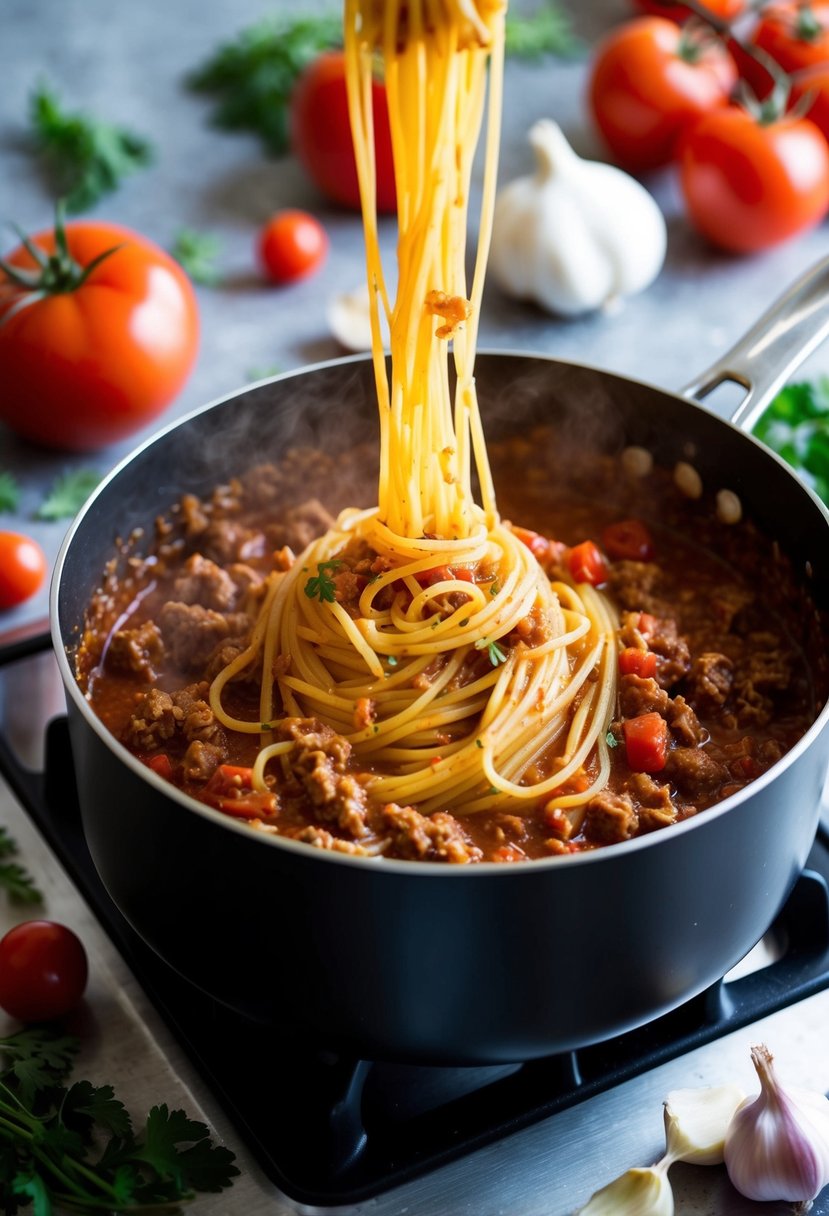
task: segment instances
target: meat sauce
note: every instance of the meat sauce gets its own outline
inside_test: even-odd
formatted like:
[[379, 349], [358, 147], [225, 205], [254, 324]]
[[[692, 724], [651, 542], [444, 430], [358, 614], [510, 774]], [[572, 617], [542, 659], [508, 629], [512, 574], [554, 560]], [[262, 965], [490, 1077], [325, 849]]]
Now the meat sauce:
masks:
[[[604, 588], [618, 608], [620, 659], [618, 702], [608, 735], [612, 765], [610, 783], [584, 806], [563, 812], [545, 804], [466, 816], [455, 806], [427, 817], [411, 807], [372, 804], [369, 771], [354, 760], [348, 742], [314, 719], [287, 718], [273, 722], [274, 739], [292, 741], [289, 766], [273, 778], [269, 794], [251, 789], [250, 773], [260, 736], [227, 730], [215, 718], [208, 702], [209, 683], [244, 647], [259, 609], [268, 573], [288, 565], [354, 495], [333, 491], [336, 462], [315, 451], [294, 451], [279, 465], [261, 465], [202, 499], [187, 493], [157, 525], [149, 547], [137, 536], [121, 548], [91, 604], [76, 673], [96, 714], [145, 763], [189, 794], [260, 831], [293, 837], [315, 847], [362, 855], [451, 862], [518, 861], [597, 848], [660, 829], [703, 811], [756, 778], [782, 756], [812, 724], [822, 700], [825, 663], [817, 615], [782, 554], [747, 521], [720, 523], [712, 499], [688, 500], [663, 469], [630, 477], [617, 459], [597, 458], [581, 483], [577, 469], [565, 489], [534, 456], [549, 436], [494, 445], [490, 453], [502, 517], [511, 519], [552, 577], [567, 577], [574, 549], [589, 540], [596, 547]], [[258, 684], [253, 671], [227, 685], [223, 705], [236, 717], [258, 722]], [[358, 561], [338, 572], [337, 598], [347, 604], [363, 578]], [[593, 761], [571, 782], [570, 793], [588, 788]], [[368, 706], [356, 704], [355, 730], [365, 723]], [[644, 749], [635, 741], [648, 728]]]

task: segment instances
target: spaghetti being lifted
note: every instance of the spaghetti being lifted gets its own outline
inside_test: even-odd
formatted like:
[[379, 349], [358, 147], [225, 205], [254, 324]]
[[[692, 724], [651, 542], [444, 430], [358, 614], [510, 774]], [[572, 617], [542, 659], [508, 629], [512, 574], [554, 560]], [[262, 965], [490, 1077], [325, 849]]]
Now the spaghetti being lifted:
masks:
[[[263, 735], [252, 781], [263, 792], [295, 745], [266, 729], [281, 715], [318, 719], [347, 739], [364, 770], [372, 802], [417, 806], [425, 814], [451, 807], [455, 815], [543, 801], [561, 809], [584, 804], [606, 784], [610, 768], [606, 736], [614, 706], [617, 653], [614, 613], [601, 593], [588, 583], [551, 582], [530, 548], [498, 516], [475, 393], [474, 352], [495, 190], [504, 44], [504, 4], [485, 0], [345, 0], [345, 39], [349, 100], [363, 207], [381, 443], [378, 508], [348, 511], [285, 572], [273, 576], [250, 644], [214, 680], [209, 698], [215, 715], [228, 729]], [[378, 52], [383, 61], [393, 143], [398, 209], [398, 288], [392, 305], [383, 274], [376, 221], [371, 98], [372, 71]], [[486, 108], [486, 150], [477, 257], [470, 292], [464, 268], [472, 159]], [[255, 664], [262, 668], [260, 720], [242, 721], [225, 711], [222, 691]], [[391, 378], [381, 340], [381, 312], [386, 313], [391, 339]], [[456, 386], [451, 390], [447, 352], [452, 341]], [[481, 488], [481, 504], [472, 495], [473, 466]]]

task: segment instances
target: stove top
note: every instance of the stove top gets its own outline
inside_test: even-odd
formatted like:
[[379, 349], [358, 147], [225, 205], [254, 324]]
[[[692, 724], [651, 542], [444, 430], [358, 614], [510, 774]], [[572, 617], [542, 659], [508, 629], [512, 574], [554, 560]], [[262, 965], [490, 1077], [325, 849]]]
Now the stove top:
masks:
[[[191, 986], [144, 945], [111, 902], [98, 878], [84, 840], [71, 772], [71, 755], [65, 718], [59, 717], [48, 723], [43, 771], [25, 769], [7, 739], [0, 733], [0, 770], [100, 920], [146, 992], [229, 1113], [268, 1176], [296, 1204], [327, 1207], [361, 1202], [586, 1100], [829, 987], [829, 834], [821, 827], [801, 878], [764, 942], [766, 965], [736, 972], [670, 1014], [612, 1040], [544, 1060], [495, 1067], [433, 1068], [349, 1059], [283, 1038], [277, 1031], [250, 1023]], [[29, 638], [0, 657], [21, 660], [45, 644]]]

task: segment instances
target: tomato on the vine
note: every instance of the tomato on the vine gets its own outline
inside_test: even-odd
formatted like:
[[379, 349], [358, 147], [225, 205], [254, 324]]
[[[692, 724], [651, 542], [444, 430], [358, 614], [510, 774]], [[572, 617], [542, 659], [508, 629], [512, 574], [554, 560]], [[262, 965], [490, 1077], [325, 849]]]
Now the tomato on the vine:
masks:
[[[330, 200], [352, 209], [360, 210], [360, 198], [356, 163], [349, 119], [345, 72], [345, 60], [343, 52], [326, 52], [311, 62], [299, 78], [292, 93], [290, 111], [291, 141], [295, 153], [311, 179]], [[375, 79], [372, 84], [372, 102], [377, 182], [377, 207], [379, 212], [394, 213], [396, 206], [396, 197], [391, 136], [385, 86]]]
[[795, 107], [817, 126], [829, 143], [829, 60], [824, 64], [803, 70], [791, 78], [791, 105]]
[[[672, 3], [667, 0], [632, 0], [632, 7], [643, 13], [665, 17], [677, 23], [683, 23], [695, 15], [688, 6], [680, 3]], [[704, 8], [714, 16], [726, 21], [731, 21], [745, 11], [747, 4], [747, 0], [704, 0]]]
[[765, 52], [787, 73], [817, 65], [826, 64], [829, 59], [829, 3], [816, 3], [806, 4], [786, 2], [770, 5], [763, 9], [749, 37], [750, 44]]
[[742, 253], [761, 250], [787, 239], [819, 223], [829, 208], [829, 145], [814, 123], [790, 113], [767, 122], [737, 106], [730, 106], [702, 117], [686, 134], [680, 152], [680, 185], [690, 218], [699, 231], [715, 244], [729, 251]]
[[294, 209], [278, 212], [269, 219], [259, 234], [258, 248], [260, 260], [266, 273], [274, 282], [286, 284], [306, 277], [320, 267], [326, 256], [329, 244], [328, 237], [323, 226], [315, 217], [304, 211]]
[[16, 925], [0, 941], [0, 1006], [11, 1016], [23, 1022], [44, 1022], [60, 1019], [77, 1007], [83, 997], [88, 977], [88, 960], [83, 944], [74, 932], [62, 924], [44, 920], [32, 920]]
[[47, 561], [43, 550], [36, 541], [20, 533], [9, 531], [0, 531], [0, 610], [6, 610], [23, 602], [35, 594], [43, 583], [47, 570]]
[[678, 139], [686, 127], [700, 115], [726, 104], [737, 77], [736, 67], [722, 41], [691, 27], [681, 27], [663, 17], [639, 17], [617, 28], [600, 44], [591, 69], [588, 95], [595, 121], [613, 156], [621, 166], [635, 173], [663, 166], [673, 159]]
[[24, 437], [49, 447], [75, 451], [95, 450], [130, 435], [157, 416], [177, 394], [189, 374], [197, 352], [199, 324], [195, 293], [184, 271], [165, 251], [133, 230], [98, 221], [77, 221], [64, 225], [59, 214], [54, 230], [37, 233], [0, 262], [0, 420]]

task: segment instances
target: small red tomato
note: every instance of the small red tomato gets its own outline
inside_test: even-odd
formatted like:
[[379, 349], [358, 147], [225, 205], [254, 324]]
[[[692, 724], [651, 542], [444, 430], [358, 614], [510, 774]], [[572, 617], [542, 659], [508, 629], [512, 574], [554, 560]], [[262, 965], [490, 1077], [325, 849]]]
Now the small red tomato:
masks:
[[329, 244], [327, 234], [321, 223], [308, 213], [298, 210], [286, 210], [273, 215], [264, 226], [259, 237], [259, 256], [265, 272], [276, 283], [284, 284], [296, 281], [306, 277], [319, 268], [325, 259]]
[[635, 647], [624, 647], [620, 653], [619, 660], [619, 668], [622, 675], [632, 674], [644, 679], [655, 677], [657, 669], [657, 655], [651, 651], [641, 650]]
[[786, 2], [765, 6], [749, 38], [750, 44], [764, 51], [788, 74], [810, 66], [825, 65], [829, 59], [829, 3], [803, 3]]
[[651, 773], [660, 771], [665, 767], [668, 749], [668, 724], [657, 712], [651, 712], [628, 719], [623, 722], [623, 732], [628, 766], [632, 771]]
[[[668, 0], [632, 0], [633, 7], [641, 12], [665, 17], [677, 23], [683, 23], [696, 14], [686, 5], [679, 3], [672, 3]], [[737, 17], [746, 9], [747, 0], [705, 0], [705, 7], [708, 12], [722, 20], [729, 21]]]
[[792, 113], [764, 123], [739, 106], [729, 106], [700, 118], [684, 137], [680, 152], [680, 185], [689, 217], [696, 228], [714, 244], [731, 252], [743, 253], [761, 250], [786, 240], [821, 222], [829, 207], [829, 145], [815, 124]]
[[0, 531], [0, 610], [8, 609], [25, 601], [35, 594], [43, 583], [47, 570], [47, 560], [39, 544], [25, 535], [7, 531]]
[[577, 545], [570, 550], [567, 560], [570, 573], [576, 583], [589, 583], [597, 587], [607, 581], [608, 573], [607, 566], [600, 551], [592, 541], [588, 540]]
[[723, 42], [660, 17], [641, 17], [616, 28], [600, 43], [590, 74], [588, 98], [597, 125], [617, 163], [634, 173], [654, 169], [672, 161], [680, 134], [698, 116], [726, 104], [737, 77], [736, 67]]
[[0, 941], [0, 1006], [11, 1016], [23, 1022], [44, 1022], [60, 1019], [72, 1011], [82, 1000], [88, 977], [88, 964], [85, 949], [76, 934], [61, 924], [44, 920], [33, 920], [16, 925]]
[[611, 524], [603, 531], [602, 542], [607, 555], [613, 560], [647, 561], [653, 557], [653, 542], [649, 531], [642, 521], [630, 519]]

